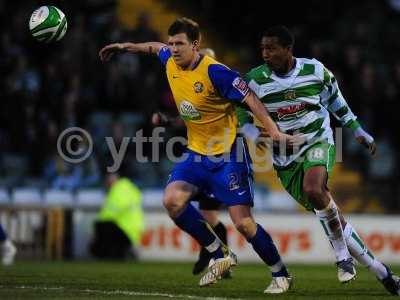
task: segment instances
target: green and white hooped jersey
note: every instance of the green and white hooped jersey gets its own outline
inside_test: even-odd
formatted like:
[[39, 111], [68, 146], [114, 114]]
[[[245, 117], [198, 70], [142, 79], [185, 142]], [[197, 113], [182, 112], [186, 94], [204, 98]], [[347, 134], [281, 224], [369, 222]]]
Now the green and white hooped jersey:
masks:
[[296, 67], [286, 76], [280, 77], [275, 74], [264, 64], [251, 70], [245, 77], [250, 87], [265, 105], [281, 131], [291, 134], [298, 132], [304, 134], [307, 142], [297, 151], [287, 152], [284, 147], [274, 148], [273, 159], [275, 165], [282, 167], [288, 165], [301, 155], [306, 149], [317, 142], [324, 140], [334, 145], [333, 134], [330, 125], [329, 111], [345, 126], [353, 128], [359, 126], [355, 116], [347, 104], [339, 89], [335, 78], [331, 72], [324, 67], [322, 63], [315, 59], [296, 58]]

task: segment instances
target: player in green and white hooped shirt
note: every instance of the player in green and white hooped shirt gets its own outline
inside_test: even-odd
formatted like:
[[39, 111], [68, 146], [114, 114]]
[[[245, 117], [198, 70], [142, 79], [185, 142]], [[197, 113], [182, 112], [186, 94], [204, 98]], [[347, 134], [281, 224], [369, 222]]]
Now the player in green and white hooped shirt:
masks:
[[[327, 187], [328, 175], [332, 169], [335, 161], [335, 149], [329, 115], [333, 114], [345, 127], [351, 128], [357, 141], [368, 148], [371, 154], [375, 153], [376, 147], [373, 138], [366, 132], [362, 128], [340, 92], [335, 77], [323, 64], [314, 59], [295, 58], [292, 53], [294, 38], [287, 28], [282, 26], [276, 26], [266, 31], [263, 35], [261, 42], [261, 51], [265, 64], [253, 69], [246, 75], [250, 88], [255, 91], [283, 132], [290, 133], [299, 132], [304, 134], [305, 142], [299, 149], [287, 149], [281, 145], [273, 148], [273, 156], [274, 166], [281, 181], [286, 190], [302, 205], [309, 210], [313, 210], [319, 219], [334, 250], [337, 262], [339, 282], [347, 282], [354, 279], [356, 272], [352, 261], [352, 257], [373, 272], [391, 294], [400, 294], [400, 279], [391, 273], [390, 269], [375, 258], [350, 223], [345, 221], [338, 209]], [[245, 124], [247, 113], [241, 112], [242, 117], [240, 121]]]

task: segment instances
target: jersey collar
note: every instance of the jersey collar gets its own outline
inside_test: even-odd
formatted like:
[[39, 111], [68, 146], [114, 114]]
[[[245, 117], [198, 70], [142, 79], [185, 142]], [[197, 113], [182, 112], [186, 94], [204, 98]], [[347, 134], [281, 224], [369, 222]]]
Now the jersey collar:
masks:
[[293, 69], [288, 73], [292, 73], [288, 76], [281, 77], [277, 75], [272, 71], [271, 74], [270, 78], [276, 81], [281, 85], [286, 88], [288, 88], [292, 85], [295, 78], [296, 78], [300, 71], [302, 66], [301, 67], [301, 63], [299, 59], [294, 57], [295, 61], [296, 60], [294, 69]]
[[200, 54], [200, 56], [198, 60], [196, 62], [191, 69], [183, 69], [177, 65], [178, 69], [181, 71], [194, 71], [199, 65], [203, 59], [204, 57], [204, 55]]
[[191, 71], [192, 69], [192, 71], [196, 69], [203, 59], [204, 57], [204, 55], [200, 54], [200, 57], [196, 63], [192, 68]]

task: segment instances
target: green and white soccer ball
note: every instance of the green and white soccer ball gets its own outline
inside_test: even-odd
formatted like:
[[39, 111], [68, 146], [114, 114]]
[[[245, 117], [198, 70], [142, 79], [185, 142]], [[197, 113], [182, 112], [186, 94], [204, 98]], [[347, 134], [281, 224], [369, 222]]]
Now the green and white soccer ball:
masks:
[[33, 12], [30, 18], [29, 23], [29, 28], [32, 35], [35, 39], [39, 41], [48, 43], [54, 41], [58, 41], [63, 38], [67, 30], [67, 20], [64, 14], [61, 10], [54, 6], [41, 6]]

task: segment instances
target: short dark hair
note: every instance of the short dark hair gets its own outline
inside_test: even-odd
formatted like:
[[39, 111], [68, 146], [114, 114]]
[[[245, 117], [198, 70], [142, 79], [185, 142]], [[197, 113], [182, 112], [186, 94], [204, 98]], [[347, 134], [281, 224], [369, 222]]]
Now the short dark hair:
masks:
[[186, 33], [187, 36], [190, 41], [200, 40], [200, 31], [198, 23], [188, 18], [184, 17], [182, 17], [174, 21], [170, 26], [168, 30], [168, 35], [171, 36], [181, 33]]
[[276, 37], [278, 40], [280, 45], [284, 47], [289, 47], [289, 46], [293, 47], [294, 45], [295, 40], [293, 35], [287, 27], [282, 25], [278, 25], [269, 28], [264, 31], [262, 37]]

